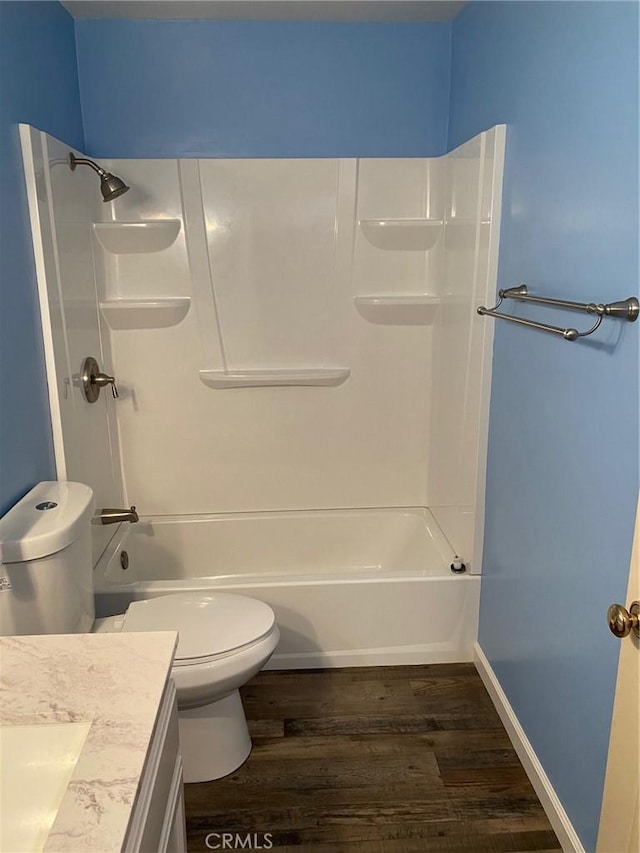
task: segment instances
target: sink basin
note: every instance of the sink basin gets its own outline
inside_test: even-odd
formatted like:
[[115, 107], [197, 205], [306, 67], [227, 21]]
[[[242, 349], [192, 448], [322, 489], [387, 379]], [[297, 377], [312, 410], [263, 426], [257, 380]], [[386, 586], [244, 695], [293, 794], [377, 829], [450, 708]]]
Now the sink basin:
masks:
[[44, 724], [0, 725], [0, 850], [15, 853], [39, 853], [43, 848], [73, 773], [92, 723], [88, 721]]

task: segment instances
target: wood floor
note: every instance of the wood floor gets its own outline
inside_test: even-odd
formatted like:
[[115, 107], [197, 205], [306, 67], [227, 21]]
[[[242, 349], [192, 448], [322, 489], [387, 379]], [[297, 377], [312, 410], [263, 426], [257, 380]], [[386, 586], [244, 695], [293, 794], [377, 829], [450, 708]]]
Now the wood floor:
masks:
[[[272, 850], [317, 853], [504, 853], [561, 849], [472, 663], [425, 666], [316, 670], [261, 673], [241, 691], [254, 746], [249, 760], [237, 772], [217, 782], [186, 785], [186, 808], [189, 851], [206, 851], [206, 833], [240, 833], [244, 842], [247, 833], [271, 833]], [[258, 834], [251, 849], [268, 849], [269, 839]]]

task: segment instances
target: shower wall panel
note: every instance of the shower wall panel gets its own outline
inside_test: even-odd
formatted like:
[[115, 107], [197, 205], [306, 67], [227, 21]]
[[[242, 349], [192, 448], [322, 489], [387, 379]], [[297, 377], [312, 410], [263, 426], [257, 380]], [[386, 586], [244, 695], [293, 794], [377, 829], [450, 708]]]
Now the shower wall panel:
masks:
[[343, 238], [338, 229], [341, 165], [340, 160], [202, 160], [199, 164], [209, 260], [226, 364], [241, 368], [320, 366], [331, 362], [337, 356], [334, 342], [340, 310], [334, 303], [335, 289], [342, 284], [344, 269], [337, 268], [338, 240]]
[[[172, 327], [112, 329], [115, 371], [123, 391], [118, 410], [127, 498], [147, 514], [207, 513], [309, 508], [427, 505], [431, 325], [377, 327], [361, 317], [354, 304], [354, 287], [362, 288], [362, 276], [352, 278], [357, 160], [103, 161], [133, 187], [112, 206], [119, 221], [177, 218], [188, 223], [172, 246], [158, 253], [122, 254], [107, 261], [102, 289], [109, 299], [142, 300], [189, 295], [193, 303], [184, 321]], [[200, 371], [284, 370], [324, 370], [346, 367], [349, 377], [338, 386], [213, 388], [201, 381]], [[413, 198], [402, 199], [402, 187], [396, 189], [396, 211], [414, 214]], [[376, 250], [381, 265], [389, 252]], [[416, 193], [415, 181], [408, 181], [406, 190]], [[416, 268], [423, 277], [424, 258]]]
[[[47, 380], [51, 412], [57, 475], [59, 479], [86, 482], [93, 488], [96, 508], [119, 505], [123, 496], [114, 398], [104, 392], [95, 404], [89, 405], [82, 397], [79, 380], [83, 361], [88, 356], [94, 356], [102, 367], [111, 368], [110, 338], [100, 327], [93, 261], [92, 223], [101, 211], [96, 177], [88, 168], [71, 172], [68, 165], [69, 146], [26, 125], [20, 125], [20, 131], [26, 169], [29, 207], [34, 239], [34, 249], [45, 346]], [[98, 525], [92, 525], [94, 558], [101, 554], [113, 531]]]
[[464, 144], [443, 158], [445, 199], [442, 279], [444, 294], [434, 329], [431, 422], [431, 446], [428, 488], [432, 512], [456, 549], [473, 568], [480, 561], [484, 519], [484, 493], [493, 325], [477, 314], [478, 305], [493, 304], [496, 290], [497, 262], [505, 135], [505, 128], [501, 126], [492, 129]]

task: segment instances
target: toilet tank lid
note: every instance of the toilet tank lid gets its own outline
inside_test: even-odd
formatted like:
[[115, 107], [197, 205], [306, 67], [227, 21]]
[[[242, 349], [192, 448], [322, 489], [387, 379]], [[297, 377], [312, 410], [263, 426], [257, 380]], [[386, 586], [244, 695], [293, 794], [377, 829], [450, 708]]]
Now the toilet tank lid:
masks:
[[94, 511], [92, 488], [80, 483], [70, 482], [46, 481], [38, 484], [32, 489], [0, 519], [0, 563], [12, 563], [38, 559], [57, 553], [77, 540], [88, 527]]

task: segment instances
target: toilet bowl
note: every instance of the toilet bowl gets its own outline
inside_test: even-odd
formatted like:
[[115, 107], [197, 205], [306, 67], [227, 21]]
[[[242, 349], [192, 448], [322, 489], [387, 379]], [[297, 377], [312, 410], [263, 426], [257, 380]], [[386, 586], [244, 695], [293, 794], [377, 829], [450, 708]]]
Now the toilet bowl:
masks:
[[279, 632], [273, 611], [264, 603], [248, 597], [225, 593], [204, 595], [182, 592], [130, 604], [126, 614], [95, 621], [94, 630], [101, 632], [124, 631], [157, 631], [178, 630], [179, 638], [172, 673], [178, 700], [180, 737], [185, 782], [211, 781], [230, 774], [246, 760], [251, 750], [251, 741], [238, 689], [262, 669], [278, 644]]
[[180, 737], [185, 782], [213, 781], [234, 771], [247, 759], [251, 749], [251, 742], [238, 689], [262, 668], [278, 645], [279, 632], [272, 609], [263, 602], [233, 594], [174, 594], [132, 603], [124, 614], [94, 621], [90, 524], [94, 510], [92, 490], [84, 484], [51, 481], [38, 484], [0, 519], [0, 540], [2, 593], [0, 597], [0, 635], [13, 635], [132, 631], [177, 631], [179, 636], [172, 674], [177, 689]]

